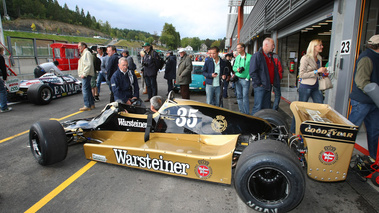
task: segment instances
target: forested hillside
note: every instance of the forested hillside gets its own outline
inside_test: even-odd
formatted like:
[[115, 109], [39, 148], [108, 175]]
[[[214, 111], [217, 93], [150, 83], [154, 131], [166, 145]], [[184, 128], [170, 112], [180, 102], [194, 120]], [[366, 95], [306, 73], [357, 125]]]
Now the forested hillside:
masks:
[[[52, 20], [85, 27], [95, 30], [111, 37], [125, 38], [131, 40], [144, 40], [150, 37], [155, 37], [154, 40], [157, 40], [158, 35], [151, 35], [150, 33], [129, 29], [122, 29], [112, 28], [108, 21], [97, 20], [95, 16], [92, 16], [89, 12], [85, 12], [83, 8], [76, 7], [75, 11], [70, 10], [66, 4], [60, 6], [57, 0], [6, 0], [6, 5], [7, 13], [12, 21], [20, 18], [25, 19], [43, 19]], [[0, 1], [0, 9], [2, 17], [4, 16], [3, 4]], [[29, 26], [28, 30], [32, 31], [33, 29]], [[34, 30], [38, 31], [38, 27]], [[56, 29], [58, 34], [58, 29]]]

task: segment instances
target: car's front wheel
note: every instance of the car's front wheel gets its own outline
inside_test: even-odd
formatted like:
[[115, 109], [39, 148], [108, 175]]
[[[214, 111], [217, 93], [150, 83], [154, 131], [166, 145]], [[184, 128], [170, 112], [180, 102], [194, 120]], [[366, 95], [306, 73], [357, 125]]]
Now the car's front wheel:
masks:
[[44, 84], [32, 84], [27, 91], [28, 100], [37, 105], [45, 105], [50, 103], [52, 99], [53, 96], [52, 89], [48, 86]]
[[234, 176], [235, 182], [234, 181], [235, 188], [240, 198], [250, 207], [255, 210], [265, 212], [286, 212], [291, 210], [297, 206], [303, 198], [305, 189], [305, 177], [298, 161], [296, 157], [286, 145], [278, 141], [270, 140], [262, 140], [250, 144], [243, 152], [238, 161]]
[[64, 160], [67, 154], [68, 147], [65, 132], [62, 126], [58, 121], [52, 120], [42, 121], [33, 124], [30, 129], [29, 134], [29, 142], [33, 156], [34, 156], [39, 164], [44, 165], [48, 165], [56, 163]]

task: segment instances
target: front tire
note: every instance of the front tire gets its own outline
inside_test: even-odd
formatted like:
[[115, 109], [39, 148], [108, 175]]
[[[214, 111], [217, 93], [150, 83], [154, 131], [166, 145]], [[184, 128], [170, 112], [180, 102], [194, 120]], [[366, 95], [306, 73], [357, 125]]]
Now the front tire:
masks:
[[39, 164], [44, 165], [50, 165], [64, 160], [67, 154], [68, 147], [66, 139], [66, 135], [64, 130], [62, 126], [58, 121], [52, 120], [42, 121], [33, 124], [30, 129], [29, 134], [29, 142], [33, 156], [34, 156]]
[[373, 173], [371, 178], [372, 182], [375, 186], [379, 187], [379, 172], [374, 172], [376, 173]]
[[37, 105], [45, 105], [50, 103], [52, 99], [53, 95], [52, 94], [52, 89], [48, 86], [44, 84], [34, 84], [30, 86], [30, 87], [27, 91], [27, 95], [30, 102]]
[[294, 153], [284, 144], [278, 141], [270, 140], [263, 140], [252, 143], [244, 150], [238, 162], [234, 176], [235, 181], [234, 183], [236, 191], [245, 204], [255, 210], [265, 212], [286, 212], [291, 210], [300, 204], [304, 196], [305, 188], [305, 177], [298, 161]]

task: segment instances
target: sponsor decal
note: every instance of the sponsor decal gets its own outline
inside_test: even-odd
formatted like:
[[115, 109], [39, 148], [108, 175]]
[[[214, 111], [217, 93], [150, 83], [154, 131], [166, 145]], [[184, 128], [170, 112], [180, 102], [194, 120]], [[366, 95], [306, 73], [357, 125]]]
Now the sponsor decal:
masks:
[[106, 156], [96, 154], [92, 153], [92, 159], [97, 161], [106, 162], [107, 162]]
[[199, 160], [198, 162], [199, 164], [195, 166], [194, 171], [195, 169], [195, 174], [201, 179], [208, 179], [212, 174], [212, 169], [213, 168], [209, 167], [209, 162], [205, 160]]
[[6, 82], [6, 87], [7, 87], [9, 92], [11, 93], [19, 91], [20, 81], [18, 78], [11, 78], [13, 79], [8, 79]]
[[352, 133], [342, 131], [335, 129], [329, 129], [313, 128], [310, 126], [304, 129], [304, 131], [308, 133], [314, 133], [324, 135], [328, 137], [336, 136], [338, 137], [353, 138], [354, 134]]
[[261, 207], [255, 204], [251, 201], [248, 201], [247, 204], [249, 207], [255, 210], [260, 212], [271, 213], [277, 213], [278, 211], [278, 209], [276, 208], [271, 209], [267, 208]]
[[123, 118], [118, 118], [118, 122], [120, 126], [133, 127], [142, 128], [146, 128], [147, 126], [147, 122], [139, 122], [137, 119], [136, 121], [132, 120], [126, 120]]
[[331, 165], [335, 163], [338, 159], [338, 155], [336, 151], [336, 148], [332, 146], [326, 146], [325, 145], [324, 150], [321, 151], [319, 155], [319, 159], [321, 162], [322, 163], [326, 165]]
[[150, 170], [159, 171], [180, 175], [183, 175], [188, 176], [187, 171], [190, 167], [190, 165], [186, 163], [179, 162], [175, 162], [168, 160], [164, 160], [162, 155], [159, 156], [159, 158], [150, 158], [149, 153], [145, 156], [129, 155], [127, 150], [118, 149], [114, 148], [113, 150], [115, 154], [117, 162], [117, 163], [126, 165], [131, 167], [135, 167], [142, 168]]
[[67, 94], [72, 92], [75, 93], [79, 90], [79, 86], [74, 84], [63, 84], [65, 85], [61, 85], [53, 86], [53, 91], [54, 95], [57, 95], [62, 94], [63, 96], [67, 95]]
[[221, 132], [225, 131], [225, 130], [227, 127], [227, 121], [226, 121], [224, 116], [220, 115], [216, 116], [212, 121], [211, 126], [214, 131], [217, 132], [221, 133]]

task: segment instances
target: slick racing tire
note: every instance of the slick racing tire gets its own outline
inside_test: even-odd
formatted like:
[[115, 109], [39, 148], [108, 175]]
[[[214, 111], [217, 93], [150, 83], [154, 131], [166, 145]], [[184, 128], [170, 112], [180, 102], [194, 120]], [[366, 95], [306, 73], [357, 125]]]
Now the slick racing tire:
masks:
[[379, 187], [379, 172], [374, 172], [376, 173], [373, 173], [371, 178], [372, 182], [375, 186]]
[[286, 118], [277, 111], [272, 109], [264, 109], [255, 113], [253, 116], [261, 118], [267, 120], [273, 127], [274, 128], [278, 126], [284, 126], [288, 132], [289, 128], [287, 121], [286, 123]]
[[62, 161], [66, 158], [68, 148], [65, 131], [59, 122], [54, 120], [50, 120], [46, 121], [41, 121], [33, 124], [30, 129], [29, 134], [29, 143], [33, 154], [39, 164], [44, 165], [50, 165]]
[[48, 86], [44, 84], [34, 84], [30, 86], [30, 87], [27, 91], [27, 96], [30, 102], [37, 105], [45, 105], [50, 103], [52, 99], [53, 96], [52, 89]]
[[262, 140], [250, 144], [243, 152], [238, 161], [234, 177], [234, 186], [240, 198], [250, 207], [255, 210], [263, 212], [286, 212], [291, 210], [300, 204], [304, 196], [305, 188], [305, 177], [298, 160], [295, 154], [284, 144], [278, 141], [270, 140]]

